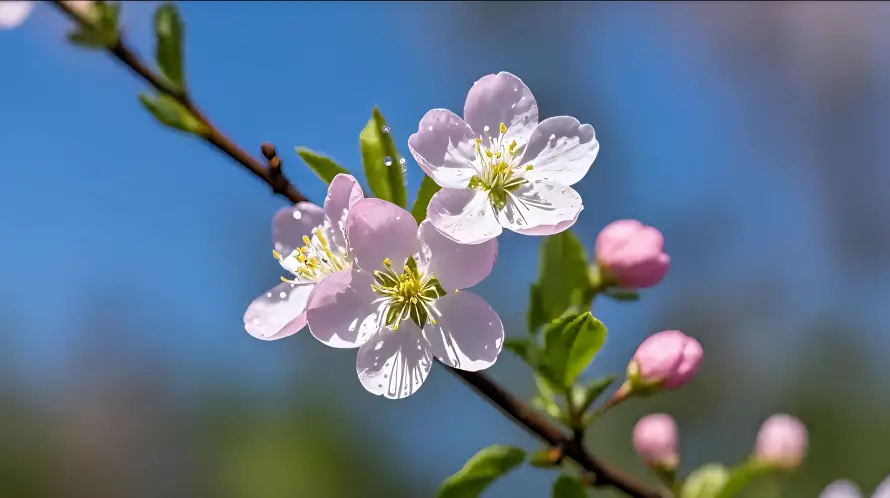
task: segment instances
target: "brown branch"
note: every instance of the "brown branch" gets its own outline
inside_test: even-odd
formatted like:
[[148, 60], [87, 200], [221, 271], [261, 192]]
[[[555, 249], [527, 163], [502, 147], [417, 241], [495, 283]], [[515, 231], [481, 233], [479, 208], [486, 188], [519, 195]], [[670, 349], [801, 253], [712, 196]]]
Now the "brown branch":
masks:
[[[663, 498], [659, 492], [648, 487], [626, 474], [601, 461], [585, 449], [577, 434], [570, 438], [543, 416], [530, 408], [521, 400], [501, 387], [483, 373], [464, 371], [445, 367], [451, 372], [528, 431], [573, 460], [588, 473], [586, 479], [592, 487], [613, 487], [634, 498]], [[154, 73], [125, 43], [122, 36], [117, 43], [108, 49], [109, 53], [159, 92], [173, 97], [197, 117], [210, 130], [200, 136], [269, 185], [275, 193], [285, 197], [295, 204], [307, 200], [285, 177], [280, 169], [281, 162], [272, 144], [264, 143], [261, 150], [268, 163], [268, 167], [240, 148], [218, 130], [197, 108], [187, 95], [167, 84], [165, 80]], [[55, 6], [84, 29], [89, 29], [89, 23], [61, 0], [52, 0]]]

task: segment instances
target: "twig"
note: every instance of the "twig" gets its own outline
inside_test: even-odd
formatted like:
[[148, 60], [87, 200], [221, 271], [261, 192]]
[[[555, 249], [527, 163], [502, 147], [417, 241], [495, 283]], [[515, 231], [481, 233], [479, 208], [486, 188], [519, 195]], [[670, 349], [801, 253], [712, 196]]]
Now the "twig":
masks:
[[[561, 430], [540, 414], [528, 407], [524, 402], [501, 387], [483, 373], [464, 371], [445, 367], [451, 372], [528, 431], [573, 460], [589, 474], [590, 485], [598, 487], [613, 487], [634, 498], [662, 498], [661, 494], [622, 472], [606, 464], [587, 451], [579, 439], [566, 437]], [[235, 144], [218, 130], [197, 108], [187, 95], [170, 86], [143, 63], [139, 57], [129, 48], [122, 37], [107, 51], [156, 90], [177, 100], [206, 125], [209, 131], [199, 136], [247, 169], [271, 187], [274, 193], [285, 197], [294, 203], [308, 200], [284, 176], [280, 167], [281, 162], [272, 144], [264, 143], [261, 150], [268, 163], [268, 168]], [[52, 0], [53, 4], [68, 17], [86, 29], [90, 26], [81, 16], [60, 0]]]

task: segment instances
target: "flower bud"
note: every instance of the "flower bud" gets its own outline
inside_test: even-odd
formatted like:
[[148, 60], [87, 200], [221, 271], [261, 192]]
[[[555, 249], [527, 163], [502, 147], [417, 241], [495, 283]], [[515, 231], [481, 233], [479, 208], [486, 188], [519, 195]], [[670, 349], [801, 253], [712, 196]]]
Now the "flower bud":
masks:
[[664, 239], [660, 231], [653, 227], [644, 225], [636, 220], [618, 220], [607, 225], [599, 234], [596, 241], [596, 260], [606, 282], [629, 289], [654, 287], [663, 279], [669, 267], [670, 258], [663, 250]]
[[839, 480], [831, 483], [820, 493], [818, 498], [862, 498], [861, 492], [855, 484], [848, 480]]
[[780, 468], [791, 469], [800, 465], [807, 451], [807, 432], [805, 426], [797, 419], [787, 414], [778, 414], [770, 417], [762, 424], [757, 436], [754, 453], [754, 458], [760, 463]]
[[638, 421], [634, 428], [632, 439], [635, 450], [640, 457], [648, 466], [666, 471], [674, 471], [679, 463], [679, 457], [677, 449], [678, 441], [678, 433], [676, 424], [670, 415], [661, 413], [647, 415]]
[[668, 330], [654, 334], [643, 341], [638, 348], [628, 366], [627, 375], [633, 390], [660, 388], [665, 389], [676, 389], [681, 387], [690, 380], [697, 373], [703, 357], [703, 349], [698, 341], [677, 330]]
[[34, 2], [30, 1], [0, 1], [0, 29], [9, 29], [16, 28], [24, 22], [30, 14], [34, 6]]

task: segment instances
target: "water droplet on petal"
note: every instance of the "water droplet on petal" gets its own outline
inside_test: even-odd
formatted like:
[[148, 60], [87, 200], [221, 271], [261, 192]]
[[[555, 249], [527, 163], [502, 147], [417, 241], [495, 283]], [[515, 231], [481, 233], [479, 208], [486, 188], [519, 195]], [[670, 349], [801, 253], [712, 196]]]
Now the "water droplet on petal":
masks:
[[271, 292], [266, 294], [267, 298], [271, 298], [272, 297], [272, 293]]
[[388, 167], [392, 165], [392, 159], [390, 156], [386, 156], [384, 159], [384, 165]]
[[279, 296], [281, 299], [285, 299], [287, 297], [287, 293], [282, 291], [283, 292], [280, 292]]
[[389, 134], [390, 132], [390, 127], [388, 126], [383, 126], [382, 128], [382, 132], [386, 134]]
[[298, 220], [302, 218], [302, 214], [300, 211], [296, 210], [294, 210], [292, 214], [294, 219], [296, 219]]
[[433, 130], [433, 126], [431, 125], [429, 126], [428, 127], [428, 131], [432, 131]]
[[253, 325], [258, 325], [260, 324], [260, 320], [257, 318], [253, 318], [252, 321]]
[[487, 125], [485, 125], [483, 129], [483, 132], [487, 134], [489, 133], [490, 129], [491, 128]]
[[560, 194], [565, 194], [566, 190], [566, 188], [565, 190], [564, 188], [560, 190]]
[[399, 159], [399, 163], [404, 166], [406, 163], [406, 158], [403, 157]]

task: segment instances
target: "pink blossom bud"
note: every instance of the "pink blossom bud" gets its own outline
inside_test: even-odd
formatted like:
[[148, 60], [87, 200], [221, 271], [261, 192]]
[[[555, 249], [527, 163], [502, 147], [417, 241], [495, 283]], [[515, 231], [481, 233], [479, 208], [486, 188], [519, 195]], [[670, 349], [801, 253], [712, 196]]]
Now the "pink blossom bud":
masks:
[[762, 424], [757, 436], [754, 453], [756, 460], [762, 463], [782, 468], [794, 468], [800, 465], [807, 451], [807, 432], [805, 426], [797, 419], [787, 414], [778, 414], [770, 417]]
[[636, 220], [618, 220], [607, 225], [599, 234], [596, 241], [596, 257], [597, 263], [605, 278], [623, 288], [649, 288], [655, 286], [664, 278], [669, 266], [670, 258], [663, 250], [664, 239], [660, 231], [653, 227], [644, 225]]
[[676, 389], [681, 387], [690, 380], [698, 372], [703, 356], [703, 349], [698, 341], [677, 330], [668, 330], [654, 334], [643, 341], [638, 348], [628, 366], [628, 380], [637, 387], [656, 387], [664, 389]]
[[0, 1], [0, 29], [9, 29], [16, 28], [24, 22], [30, 14], [34, 6], [34, 2], [30, 1]]
[[678, 434], [677, 427], [672, 417], [666, 414], [661, 413], [647, 415], [638, 421], [633, 430], [633, 445], [637, 453], [648, 466], [670, 471], [675, 470], [679, 463], [679, 457], [677, 449], [678, 441]]

